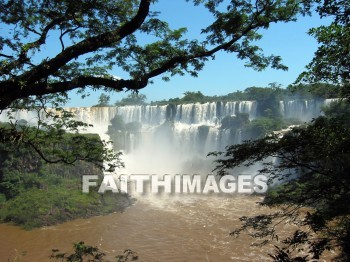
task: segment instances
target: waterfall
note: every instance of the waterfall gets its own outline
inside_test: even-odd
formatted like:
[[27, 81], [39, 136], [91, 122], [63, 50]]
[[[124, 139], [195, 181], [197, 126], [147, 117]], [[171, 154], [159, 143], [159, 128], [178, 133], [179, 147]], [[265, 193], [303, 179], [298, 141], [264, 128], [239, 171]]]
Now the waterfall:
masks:
[[280, 109], [283, 117], [287, 119], [296, 119], [304, 121], [309, 121], [321, 115], [323, 106], [328, 106], [332, 102], [339, 100], [337, 99], [309, 99], [311, 100], [303, 99], [296, 99], [293, 100], [280, 101]]
[[[108, 128], [113, 118], [118, 115], [122, 118], [125, 124], [135, 122], [141, 123], [142, 127], [137, 133], [131, 133], [123, 136], [126, 154], [134, 154], [138, 151], [153, 156], [157, 156], [160, 161], [165, 156], [184, 161], [191, 156], [199, 156], [204, 157], [209, 151], [222, 150], [228, 145], [240, 143], [242, 139], [242, 131], [236, 131], [220, 129], [221, 120], [228, 116], [234, 116], [238, 113], [248, 113], [250, 121], [255, 119], [257, 114], [257, 101], [234, 101], [218, 102], [196, 103], [176, 105], [172, 104], [164, 105], [145, 105], [110, 107], [100, 107], [66, 108], [66, 110], [74, 114], [76, 120], [92, 125], [81, 132], [88, 133], [98, 133], [103, 140], [111, 139], [107, 134]], [[295, 118], [304, 121], [308, 121], [320, 115], [322, 106], [328, 105], [337, 99], [315, 100], [299, 100], [280, 101], [280, 110], [284, 118]], [[14, 113], [13, 118], [19, 120], [24, 119], [30, 124], [34, 124], [44, 116], [43, 112], [33, 112], [21, 110]], [[5, 110], [0, 116], [0, 121], [5, 122], [9, 121]]]

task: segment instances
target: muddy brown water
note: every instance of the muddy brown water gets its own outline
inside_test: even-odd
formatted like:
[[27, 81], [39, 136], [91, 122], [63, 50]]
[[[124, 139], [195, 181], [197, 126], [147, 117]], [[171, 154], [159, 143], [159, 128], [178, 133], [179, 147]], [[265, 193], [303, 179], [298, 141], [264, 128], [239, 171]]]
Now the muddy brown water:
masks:
[[80, 219], [53, 226], [27, 231], [14, 226], [4, 224], [0, 224], [0, 255], [1, 261], [28, 261], [50, 261], [49, 257], [53, 248], [65, 251], [72, 251], [72, 243], [84, 240], [86, 244], [97, 246], [107, 254], [108, 259], [112, 260], [115, 255], [120, 254], [126, 249], [131, 249], [137, 252], [140, 261], [269, 261], [268, 253], [273, 251], [273, 246], [255, 247], [250, 246], [253, 240], [245, 234], [237, 238], [229, 237], [229, 232], [240, 225], [239, 218], [244, 215], [253, 215], [267, 210], [259, 207], [256, 203], [262, 199], [257, 196], [235, 195], [230, 197], [208, 196], [183, 196], [179, 198], [171, 197], [164, 199], [154, 197], [150, 198], [142, 198], [124, 212], [86, 219]]

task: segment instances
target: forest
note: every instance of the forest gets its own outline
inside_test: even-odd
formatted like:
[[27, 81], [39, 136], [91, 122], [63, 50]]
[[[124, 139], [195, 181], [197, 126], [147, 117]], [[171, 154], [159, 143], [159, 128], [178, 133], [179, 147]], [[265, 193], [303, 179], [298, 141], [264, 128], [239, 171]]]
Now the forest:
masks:
[[[61, 163], [54, 163], [48, 164], [30, 148], [26, 147], [10, 147], [2, 145], [1, 150], [0, 199], [0, 218], [1, 222], [10, 222], [20, 226], [26, 229], [53, 225], [77, 218], [87, 218], [93, 216], [111, 213], [117, 211], [122, 211], [134, 202], [128, 195], [120, 194], [109, 194], [101, 195], [97, 193], [97, 189], [87, 194], [81, 194], [81, 174], [98, 175], [102, 181], [103, 175], [102, 169], [92, 163], [81, 161], [74, 165], [69, 165]], [[86, 135], [87, 140], [96, 148], [95, 154], [96, 158], [101, 158], [96, 155], [101, 153], [102, 144], [98, 135]], [[65, 134], [68, 141], [74, 139], [73, 135]], [[61, 142], [58, 146], [63, 148], [68, 145]]]
[[[184, 27], [173, 29], [154, 7], [158, 1], [150, 0], [106, 1], [102, 0], [52, 1], [48, 0], [28, 1], [6, 0], [0, 2], [0, 22], [5, 33], [0, 36], [0, 109], [11, 121], [0, 126], [1, 169], [0, 174], [0, 218], [2, 222], [10, 222], [30, 228], [54, 224], [78, 217], [87, 217], [123, 209], [131, 203], [126, 195], [101, 196], [93, 192], [88, 195], [79, 194], [79, 174], [87, 172], [102, 176], [102, 172], [112, 172], [122, 165], [119, 152], [112, 151], [107, 142], [93, 135], [80, 134], [79, 129], [88, 126], [63, 108], [72, 90], [84, 98], [93, 90], [103, 90], [97, 106], [109, 106], [109, 92], [130, 91], [132, 95], [115, 103], [120, 106], [146, 103], [146, 97], [137, 94], [157, 79], [168, 81], [175, 76], [198, 76], [198, 72], [219, 53], [242, 60], [246, 66], [262, 73], [264, 69], [289, 70], [279, 55], [266, 54], [259, 45], [263, 32], [276, 23], [290, 23], [306, 16], [316, 16], [328, 19], [329, 23], [312, 28], [307, 32], [319, 43], [313, 57], [294, 82], [284, 90], [274, 82], [268, 87], [250, 87], [243, 91], [234, 91], [226, 96], [208, 97], [198, 91], [187, 91], [183, 97], [150, 103], [155, 105], [236, 101], [254, 100], [258, 102], [260, 115], [250, 122], [244, 114], [221, 119], [221, 129], [231, 129], [237, 125], [249, 134], [242, 143], [230, 145], [223, 150], [209, 153], [217, 158], [215, 171], [221, 177], [230, 170], [244, 166], [248, 167], [272, 157], [279, 159], [274, 163], [265, 162], [259, 173], [268, 175], [272, 184], [275, 180], [283, 181], [282, 185], [272, 188], [260, 204], [265, 207], [279, 208], [279, 211], [255, 216], [240, 217], [241, 227], [232, 229], [231, 236], [238, 237], [245, 231], [255, 240], [259, 238], [261, 246], [274, 240], [280, 243], [269, 257], [274, 261], [318, 261], [327, 250], [335, 252], [334, 261], [350, 261], [350, 216], [349, 212], [350, 136], [349, 102], [350, 96], [350, 5], [348, 0], [314, 0], [310, 1], [276, 0], [267, 1], [253, 0], [192, 0], [185, 1], [210, 16], [200, 28], [200, 37], [191, 38]], [[282, 99], [313, 98], [338, 98], [324, 113], [307, 124], [281, 121], [277, 105]], [[75, 245], [75, 255], [58, 255], [58, 259], [69, 261], [83, 261], [83, 255], [94, 256], [98, 262], [104, 259], [95, 247], [87, 247], [81, 242]], [[24, 110], [37, 113], [39, 121], [32, 127], [15, 118], [16, 113]], [[138, 123], [127, 123], [114, 119], [110, 129], [131, 133], [140, 128]], [[294, 224], [298, 229], [281, 239], [276, 229], [280, 223]], [[291, 125], [296, 125], [282, 136], [271, 132]], [[138, 259], [131, 256], [118, 259]], [[205, 133], [207, 127], [202, 127], [200, 132]]]

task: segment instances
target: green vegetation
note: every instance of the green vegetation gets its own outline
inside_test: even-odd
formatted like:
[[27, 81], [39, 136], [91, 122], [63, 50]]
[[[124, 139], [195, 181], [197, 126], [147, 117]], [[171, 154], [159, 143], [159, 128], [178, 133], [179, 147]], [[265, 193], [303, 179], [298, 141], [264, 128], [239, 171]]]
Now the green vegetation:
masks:
[[245, 140], [262, 138], [274, 131], [277, 131], [288, 127], [288, 122], [281, 120], [283, 119], [277, 118], [270, 118], [265, 117], [261, 118], [255, 119], [248, 124], [243, 127], [243, 131], [242, 132], [243, 136], [242, 139]]
[[253, 120], [249, 120], [249, 115], [245, 113], [239, 113], [237, 112], [235, 116], [227, 116], [221, 119], [221, 123], [220, 130], [230, 130], [233, 134], [240, 129], [242, 136], [242, 140], [252, 140], [265, 137], [266, 135], [270, 134], [274, 131], [279, 131], [279, 130], [287, 128], [292, 125], [300, 125], [302, 122], [298, 120], [288, 119], [283, 119], [279, 113], [279, 108], [275, 107], [273, 103], [270, 104], [266, 103], [264, 113], [262, 114], [267, 116], [261, 116]]
[[151, 102], [151, 105], [165, 105], [172, 104], [176, 105], [180, 104], [197, 103], [216, 102], [239, 101], [258, 101], [259, 106], [258, 111], [263, 113], [261, 116], [271, 117], [271, 109], [275, 117], [279, 116], [278, 107], [279, 109], [279, 101], [293, 99], [316, 99], [339, 98], [341, 95], [341, 87], [338, 85], [320, 83], [291, 85], [286, 88], [282, 88], [275, 83], [271, 83], [268, 87], [249, 87], [242, 91], [235, 91], [235, 92], [220, 96], [205, 96], [200, 91], [196, 92], [185, 92], [183, 98], [173, 98], [166, 100]]
[[127, 96], [127, 97], [120, 100], [115, 103], [115, 106], [119, 106], [134, 105], [145, 105], [146, 103], [147, 98], [146, 95], [141, 94], [137, 93], [132, 93]]
[[[144, 103], [145, 97], [135, 94], [158, 77], [168, 82], [171, 76], [189, 74], [195, 77], [209, 59], [214, 59], [216, 53], [221, 51], [245, 61], [247, 66], [260, 70], [270, 67], [276, 69], [286, 70], [279, 56], [263, 54], [257, 44], [260, 38], [259, 29], [268, 28], [270, 23], [295, 21], [299, 14], [306, 14], [310, 9], [310, 5], [306, 3], [297, 4], [293, 1], [286, 0], [269, 2], [265, 4], [260, 2], [242, 1], [239, 5], [217, 1], [188, 1], [197, 6], [201, 6], [203, 12], [212, 17], [207, 24], [202, 27], [202, 40], [194, 39], [186, 39], [186, 28], [170, 28], [169, 23], [160, 19], [159, 13], [155, 9], [155, 1], [144, 0], [118, 1], [44, 1], [38, 0], [24, 3], [20, 1], [0, 1], [0, 23], [7, 28], [7, 34], [0, 37], [0, 109], [15, 112], [19, 110], [35, 110], [40, 116], [37, 130], [50, 130], [59, 138], [59, 130], [78, 132], [84, 123], [73, 121], [71, 117], [52, 114], [51, 110], [60, 111], [68, 99], [68, 91], [76, 90], [82, 97], [88, 96], [90, 88], [105, 91], [132, 91], [131, 101], [126, 98], [121, 103]], [[54, 136], [27, 138], [26, 130], [18, 130], [18, 125], [13, 125], [10, 130], [0, 129], [1, 143], [22, 143], [33, 148], [38, 155], [47, 162], [71, 163], [80, 160], [81, 156], [74, 158], [74, 153], [79, 155], [79, 151], [75, 151], [68, 160], [65, 155], [52, 150], [50, 158], [46, 157], [47, 152], [40, 146], [41, 142], [50, 141]], [[112, 166], [118, 166], [118, 155], [114, 155], [106, 149], [103, 158], [109, 162], [114, 159]], [[99, 106], [109, 105], [109, 96], [104, 93], [97, 102]], [[52, 44], [58, 47], [54, 52], [47, 52]], [[113, 71], [120, 72], [123, 78], [112, 76]], [[53, 34], [55, 43], [47, 41]], [[93, 157], [84, 159], [88, 161], [94, 161]], [[142, 44], [146, 36], [148, 43]]]
[[[72, 90], [79, 90], [84, 96], [84, 90], [90, 87], [107, 91], [137, 91], [147, 86], [157, 76], [168, 82], [171, 76], [189, 74], [195, 77], [209, 59], [214, 59], [216, 53], [221, 51], [245, 61], [247, 66], [257, 70], [262, 70], [268, 67], [283, 70], [288, 70], [281, 62], [281, 57], [274, 55], [265, 55], [257, 44], [261, 38], [260, 29], [267, 29], [271, 23], [295, 21], [298, 16], [307, 14], [311, 8], [310, 2], [298, 2], [287, 0], [263, 2], [257, 1], [224, 2], [217, 0], [204, 1], [200, 0], [188, 1], [209, 17], [208, 23], [202, 25], [201, 33], [203, 37], [199, 40], [186, 38], [187, 28], [170, 28], [170, 23], [161, 20], [155, 6], [155, 1], [144, 0], [116, 1], [67, 1], [39, 1], [25, 3], [9, 1], [0, 2], [0, 22], [8, 28], [7, 34], [0, 38], [0, 110], [9, 108], [14, 101], [34, 96], [44, 97], [51, 94], [63, 95]], [[52, 54], [45, 51], [50, 47], [47, 40], [49, 35], [56, 35], [52, 44], [59, 46]], [[112, 76], [113, 71], [120, 72], [123, 78]]]
[[[286, 70], [279, 56], [265, 55], [257, 44], [262, 37], [259, 33], [273, 23], [294, 21], [301, 15], [311, 14], [315, 8], [320, 16], [333, 19], [329, 25], [311, 29], [309, 34], [315, 37], [320, 45], [312, 60], [298, 80], [299, 85], [282, 91], [276, 84], [266, 89], [253, 87], [243, 92], [236, 92], [225, 96], [231, 100], [255, 100], [261, 103], [261, 119], [251, 123], [254, 136], [260, 137], [270, 129], [280, 126], [276, 101], [285, 95], [292, 97], [305, 96], [305, 90], [310, 90], [312, 96], [324, 98], [341, 97], [347, 104], [334, 106], [308, 126], [296, 128], [282, 137], [272, 135], [227, 148], [224, 159], [218, 161], [220, 172], [241, 165], [253, 164], [271, 156], [279, 156], [280, 162], [275, 165], [265, 166], [260, 172], [266, 172], [276, 179], [293, 178], [293, 170], [298, 170], [297, 176], [272, 192], [262, 204], [281, 207], [282, 211], [273, 214], [250, 218], [242, 217], [243, 229], [254, 229], [253, 237], [276, 237], [275, 225], [287, 221], [297, 224], [298, 230], [282, 242], [286, 246], [277, 250], [277, 254], [271, 257], [277, 261], [304, 261], [310, 258], [304, 256], [292, 257], [299, 251], [306, 251], [313, 261], [319, 259], [325, 249], [341, 248], [337, 261], [350, 261], [349, 183], [349, 162], [350, 136], [348, 106], [350, 99], [349, 45], [350, 39], [349, 0], [329, 0], [300, 1], [288, 0], [264, 1], [243, 1], [199, 0], [189, 1], [205, 10], [212, 18], [208, 24], [203, 24], [201, 40], [185, 38], [186, 28], [171, 29], [168, 22], [160, 20], [157, 12], [152, 11], [155, 1], [144, 0], [116, 1], [25, 1], [0, 1], [0, 22], [7, 32], [0, 37], [0, 110], [35, 110], [40, 117], [36, 131], [19, 122], [0, 129], [1, 155], [1, 181], [3, 189], [1, 197], [1, 220], [14, 220], [13, 209], [24, 220], [21, 204], [32, 220], [35, 214], [44, 220], [46, 214], [50, 214], [53, 203], [60, 205], [52, 199], [53, 195], [43, 202], [43, 209], [37, 209], [34, 203], [40, 199], [40, 192], [50, 188], [64, 201], [68, 196], [59, 191], [66, 182], [57, 180], [41, 170], [41, 161], [58, 164], [71, 164], [86, 160], [97, 164], [104, 160], [115, 160], [110, 169], [118, 166], [118, 155], [113, 155], [97, 143], [78, 135], [69, 138], [63, 130], [75, 133], [85, 124], [73, 120], [66, 111], [60, 110], [67, 98], [67, 91], [78, 90], [84, 97], [86, 88], [101, 89], [107, 91], [139, 90], [147, 86], [158, 75], [167, 82], [171, 76], [189, 74], [196, 77], [208, 59], [214, 59], [216, 53], [221, 51], [245, 61], [246, 65], [256, 70], [262, 70], [268, 67]], [[218, 101], [218, 97], [208, 98], [198, 93], [188, 93], [179, 100], [164, 102], [179, 103]], [[73, 193], [73, 200], [67, 201], [68, 210], [59, 210], [68, 217], [76, 212], [74, 205], [88, 207], [86, 200]], [[61, 49], [51, 53], [46, 51], [53, 44], [49, 35]], [[125, 79], [115, 78], [109, 73], [120, 70]], [[224, 123], [228, 125], [237, 119], [227, 119]], [[59, 110], [60, 114], [52, 113], [48, 108]], [[12, 163], [19, 161], [24, 164], [19, 167]], [[300, 212], [303, 207], [308, 207], [309, 212]], [[43, 113], [52, 121], [44, 121]], [[206, 135], [206, 128], [201, 128], [202, 135]], [[170, 129], [170, 123], [161, 128]], [[335, 84], [327, 86], [318, 82]], [[295, 88], [298, 93], [288, 93]], [[23, 201], [28, 197], [34, 202]], [[141, 44], [146, 37], [147, 43]], [[18, 182], [21, 186], [14, 186]]]
[[279, 102], [284, 98], [283, 94], [283, 90], [277, 87], [262, 88], [252, 87], [245, 90], [246, 95], [259, 103], [256, 105], [258, 105], [257, 112], [259, 112], [261, 117], [277, 118], [281, 116]]
[[228, 116], [224, 117], [221, 121], [221, 129], [233, 129], [231, 128], [239, 129], [243, 127], [245, 125], [249, 123], [249, 115], [244, 113], [238, 113], [234, 116]]
[[110, 103], [110, 96], [105, 94], [101, 94], [98, 100], [98, 102], [95, 106], [94, 104], [94, 107], [106, 107], [110, 106], [109, 101]]
[[[252, 141], [248, 141], [242, 144], [229, 147], [225, 153], [225, 159], [218, 160], [218, 172], [223, 175], [227, 170], [244, 164], [248, 166], [271, 156], [278, 156], [278, 163], [265, 163], [264, 167], [259, 172], [268, 176], [272, 182], [284, 181], [282, 184], [272, 187], [261, 205], [270, 206], [281, 206], [281, 211], [256, 217], [242, 218], [243, 224], [242, 228], [233, 231], [232, 235], [238, 235], [243, 229], [254, 228], [251, 232], [251, 236], [266, 238], [278, 238], [279, 233], [275, 229], [275, 222], [287, 220], [301, 228], [292, 236], [283, 241], [284, 247], [277, 252], [295, 252], [304, 250], [309, 252], [313, 259], [319, 259], [324, 250], [338, 248], [343, 252], [339, 254], [340, 262], [348, 256], [349, 238], [348, 239], [349, 211], [348, 205], [350, 188], [349, 174], [350, 168], [350, 150], [348, 137], [350, 130], [350, 105], [346, 102], [333, 103], [326, 111], [326, 115], [318, 118], [308, 126], [295, 128], [285, 134], [282, 138], [277, 135], [271, 135]], [[302, 207], [308, 207], [308, 212], [303, 211]]]
[[262, 138], [269, 134], [270, 134], [274, 131], [278, 131], [287, 128], [292, 125], [299, 125], [303, 123], [299, 121], [291, 119], [287, 119], [266, 117], [262, 117], [254, 119], [250, 121], [245, 114], [237, 114], [237, 116], [227, 116], [221, 120], [221, 124], [220, 129], [227, 130], [227, 129], [234, 133], [238, 130], [240, 130], [242, 135], [242, 140], [246, 140], [257, 139]]
[[[276, 238], [281, 244], [271, 256], [274, 261], [316, 261], [320, 259], [326, 250], [336, 250], [334, 261], [349, 261], [350, 255], [350, 210], [348, 205], [350, 198], [350, 108], [349, 61], [350, 53], [348, 48], [350, 36], [349, 31], [350, 26], [349, 19], [350, 7], [348, 1], [318, 1], [317, 12], [323, 17], [329, 17], [334, 20], [330, 25], [311, 29], [309, 33], [314, 36], [320, 44], [314, 58], [308, 66], [306, 71], [300, 75], [298, 82], [311, 83], [310, 90], [319, 96], [327, 98], [335, 96], [339, 96], [343, 100], [332, 103], [329, 108], [324, 108], [325, 116], [319, 117], [307, 125], [295, 128], [281, 136], [272, 134], [253, 141], [247, 141], [239, 145], [229, 146], [225, 153], [212, 153], [216, 155], [222, 155], [217, 162], [217, 170], [221, 176], [231, 169], [244, 165], [249, 166], [273, 156], [277, 158], [276, 163], [265, 162], [263, 168], [258, 172], [268, 175], [271, 183], [276, 183], [270, 190], [261, 205], [278, 208], [278, 211], [253, 217], [241, 217], [242, 227], [234, 230], [231, 234], [237, 236], [243, 231], [248, 232], [252, 237], [261, 239], [263, 244]], [[281, 240], [277, 228], [280, 223], [287, 223], [294, 224], [298, 229], [292, 234]], [[303, 84], [294, 88], [300, 93], [307, 92]], [[313, 84], [319, 81], [337, 84], [336, 86]]]
[[325, 99], [332, 98], [338, 98], [342, 96], [341, 93], [342, 88], [340, 85], [336, 85], [324, 83], [320, 82], [321, 83], [307, 84], [302, 84], [292, 85], [287, 87], [287, 97], [297, 97], [309, 99], [321, 98]]
[[[60, 163], [53, 164], [46, 164], [31, 148], [25, 147], [9, 148], [2, 145], [1, 149], [0, 192], [0, 221], [13, 223], [21, 226], [27, 229], [44, 226], [52, 225], [76, 218], [84, 218], [123, 210], [133, 202], [126, 195], [120, 194], [106, 194], [102, 196], [97, 193], [97, 188], [93, 188], [89, 194], [82, 193], [81, 185], [82, 175], [98, 175], [102, 179], [103, 175], [101, 167], [84, 161], [79, 161], [72, 165], [68, 165]], [[87, 135], [86, 138], [95, 144], [94, 149], [103, 147], [97, 135]], [[76, 136], [66, 134], [67, 139], [74, 139]], [[55, 144], [56, 148], [60, 146], [65, 148], [65, 144]], [[96, 150], [101, 154], [102, 150]]]
[[[122, 164], [120, 160], [120, 153], [116, 153], [107, 147], [108, 141], [101, 141], [99, 137], [87, 135], [81, 135], [80, 130], [90, 126], [82, 121], [75, 120], [72, 112], [66, 110], [59, 106], [62, 102], [60, 96], [53, 95], [49, 100], [52, 105], [50, 109], [46, 108], [47, 104], [46, 98], [37, 99], [33, 97], [14, 103], [12, 108], [5, 112], [9, 120], [8, 123], [0, 125], [0, 132], [2, 136], [0, 140], [2, 146], [10, 152], [22, 147], [32, 149], [35, 155], [38, 156], [47, 163], [63, 163], [71, 165], [80, 160], [92, 163], [108, 171], [113, 171], [116, 167], [120, 167]], [[16, 119], [15, 115], [18, 110], [22, 110], [35, 122], [30, 125], [23, 120]], [[109, 162], [107, 166], [102, 165], [103, 161]]]
[[[62, 261], [73, 262], [93, 261], [97, 262], [101, 262], [106, 261], [105, 258], [106, 254], [102, 252], [96, 247], [89, 246], [82, 242], [74, 243], [74, 253], [70, 254], [64, 253], [59, 253], [59, 250], [55, 249], [52, 250], [52, 254], [49, 259], [54, 259]], [[134, 261], [138, 260], [138, 256], [136, 252], [128, 249], [121, 255], [116, 256], [116, 262], [123, 262]]]
[[108, 126], [108, 132], [107, 132], [113, 142], [113, 147], [115, 151], [119, 151], [122, 150], [128, 152], [132, 149], [130, 148], [131, 144], [131, 135], [135, 136], [134, 137], [133, 140], [136, 141], [135, 147], [138, 144], [141, 138], [140, 132], [142, 125], [141, 123], [135, 121], [129, 123], [125, 123], [120, 115], [116, 115], [112, 120], [111, 118], [111, 125]]
[[[167, 100], [157, 101], [152, 101], [149, 105], [170, 105], [174, 106], [182, 104], [216, 102], [241, 101], [258, 101], [258, 106], [257, 111], [260, 112], [260, 117], [280, 117], [279, 106], [279, 102], [283, 100], [306, 99], [318, 99], [339, 98], [341, 95], [341, 87], [338, 85], [327, 84], [323, 83], [291, 85], [285, 88], [275, 83], [271, 83], [268, 87], [249, 87], [242, 91], [235, 91], [235, 92], [220, 96], [206, 96], [199, 91], [195, 92], [188, 91], [184, 93], [183, 97], [179, 98], [172, 98]], [[116, 106], [141, 105], [147, 105], [147, 99], [145, 95], [137, 93], [132, 93], [114, 104]], [[111, 106], [109, 103], [110, 97], [104, 94], [100, 94], [99, 101], [95, 106]]]

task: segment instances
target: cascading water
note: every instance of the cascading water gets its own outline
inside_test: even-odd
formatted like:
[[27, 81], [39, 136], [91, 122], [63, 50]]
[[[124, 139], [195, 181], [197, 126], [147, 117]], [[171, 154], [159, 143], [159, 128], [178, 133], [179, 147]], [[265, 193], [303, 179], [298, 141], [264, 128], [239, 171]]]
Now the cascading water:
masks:
[[[126, 162], [133, 153], [133, 160], [136, 154], [145, 155], [157, 155], [158, 163], [153, 166], [160, 166], [160, 162], [165, 163], [165, 158], [172, 159], [171, 162], [178, 168], [180, 163], [186, 162], [194, 156], [200, 155], [202, 158], [210, 151], [222, 149], [227, 145], [239, 142], [237, 136], [233, 135], [227, 130], [220, 130], [220, 120], [227, 116], [233, 116], [237, 113], [244, 113], [248, 114], [250, 119], [254, 119], [256, 115], [256, 110], [257, 106], [255, 101], [242, 101], [238, 102], [222, 102], [200, 103], [176, 105], [164, 105], [160, 106], [154, 105], [137, 106], [105, 107], [67, 108], [64, 109], [74, 114], [76, 120], [92, 125], [80, 131], [83, 133], [96, 133], [100, 135], [101, 139], [108, 141], [110, 137], [107, 133], [111, 121], [115, 116], [119, 115], [124, 123], [139, 122], [142, 126], [141, 130], [136, 134], [130, 134], [124, 137], [125, 143], [125, 148], [121, 148], [128, 156], [124, 157]], [[43, 118], [45, 114], [27, 111], [19, 111], [14, 113], [14, 118], [19, 120], [22, 119], [33, 125], [41, 118]], [[0, 116], [0, 121], [5, 122], [9, 120], [4, 111]], [[142, 162], [152, 163], [154, 161], [146, 160]], [[139, 159], [138, 165], [143, 161]], [[167, 167], [171, 166], [168, 162]]]
[[[12, 256], [13, 250], [19, 250], [17, 254], [28, 251], [22, 261], [46, 261], [52, 248], [57, 248], [63, 251], [71, 249], [71, 242], [85, 241], [89, 245], [98, 246], [111, 260], [126, 249], [137, 251], [142, 261], [265, 261], [271, 259], [267, 254], [275, 252], [274, 246], [252, 247], [252, 239], [243, 234], [234, 240], [229, 236], [229, 232], [240, 226], [239, 216], [253, 216], [268, 212], [261, 207], [257, 207], [256, 202], [263, 200], [261, 196], [250, 196], [235, 194], [221, 196], [211, 195], [180, 195], [171, 195], [168, 200], [157, 195], [142, 195], [133, 207], [122, 213], [118, 213], [87, 219], [76, 220], [56, 226], [29, 231], [25, 231], [4, 224], [0, 225], [1, 234], [0, 239], [0, 253], [4, 258]], [[124, 158], [127, 170], [121, 171], [127, 174], [174, 174], [186, 172], [205, 174], [206, 170], [199, 156], [204, 156], [207, 152], [225, 147], [226, 145], [241, 141], [242, 132], [231, 133], [229, 129], [220, 129], [221, 120], [225, 117], [234, 115], [238, 112], [249, 114], [249, 118], [254, 119], [258, 114], [256, 101], [243, 101], [239, 102], [219, 102], [200, 104], [153, 106], [98, 107], [84, 108], [66, 108], [75, 115], [75, 119], [94, 125], [83, 132], [98, 133], [102, 139], [109, 139], [107, 132], [113, 118], [119, 114], [125, 123], [136, 122], [143, 124], [139, 134], [128, 135], [129, 151], [125, 153]], [[319, 115], [320, 102], [281, 102], [281, 111], [285, 117], [300, 117], [306, 115], [310, 118]], [[17, 120], [25, 120], [30, 124], [35, 124], [44, 114], [19, 110], [14, 116]], [[296, 229], [285, 226], [278, 235], [282, 238]], [[0, 116], [0, 121], [5, 122], [9, 120], [4, 111]], [[190, 170], [182, 170], [182, 164], [189, 164]], [[325, 100], [322, 104], [329, 104], [331, 100]], [[253, 174], [257, 170], [250, 170]]]
[[337, 99], [314, 99], [310, 100], [302, 99], [297, 99], [293, 100], [280, 101], [280, 108], [283, 118], [296, 119], [303, 121], [309, 121], [321, 115], [323, 106], [328, 106], [332, 102], [339, 100]]
[[[219, 102], [197, 103], [176, 105], [172, 104], [166, 105], [144, 105], [113, 107], [66, 108], [66, 110], [74, 114], [76, 120], [92, 125], [81, 132], [88, 133], [98, 133], [102, 139], [107, 141], [111, 138], [108, 133], [108, 126], [111, 125], [111, 120], [118, 115], [125, 124], [135, 122], [141, 124], [141, 129], [136, 132], [123, 135], [123, 147], [116, 149], [124, 151], [124, 160], [128, 171], [132, 171], [146, 165], [150, 167], [141, 172], [154, 172], [162, 170], [162, 172], [181, 172], [181, 167], [195, 158], [204, 158], [209, 151], [223, 150], [228, 145], [241, 142], [242, 134], [240, 130], [233, 132], [228, 129], [220, 129], [221, 120], [228, 116], [234, 116], [238, 113], [247, 113], [251, 121], [259, 115], [257, 101], [241, 101]], [[295, 118], [300, 120], [307, 121], [320, 115], [322, 106], [329, 104], [336, 99], [329, 99], [325, 100], [292, 100], [280, 102], [280, 109], [284, 118]], [[43, 117], [40, 113], [24, 111], [14, 112], [14, 118], [18, 120], [25, 119], [29, 124], [33, 124]], [[4, 111], [0, 116], [0, 121], [6, 122], [8, 119]]]
[[[171, 104], [159, 106], [158, 105], [105, 107], [66, 108], [66, 110], [74, 114], [75, 119], [93, 125], [85, 129], [83, 133], [98, 133], [102, 139], [109, 140], [110, 138], [107, 134], [108, 126], [111, 125], [111, 121], [117, 114], [121, 117], [124, 123], [139, 122], [143, 127], [135, 134], [131, 134], [125, 137], [125, 148], [121, 148], [129, 155], [141, 151], [148, 152], [158, 150], [163, 157], [169, 154], [175, 163], [175, 156], [183, 161], [197, 155], [204, 156], [210, 151], [222, 150], [228, 145], [241, 142], [242, 132], [233, 133], [229, 130], [220, 129], [221, 120], [227, 116], [233, 116], [239, 113], [244, 113], [248, 114], [250, 120], [255, 119], [257, 115], [257, 102], [253, 101], [241, 101], [221, 102], [217, 102], [199, 103], [176, 105]], [[328, 99], [326, 100], [298, 100], [280, 101], [280, 108], [283, 118], [293, 118], [305, 121], [308, 121], [321, 114], [321, 107], [337, 99]], [[26, 120], [29, 124], [35, 124], [41, 113], [22, 111], [15, 112], [14, 118], [18, 120], [22, 119]], [[8, 121], [5, 111], [0, 116], [0, 121], [4, 122]]]

